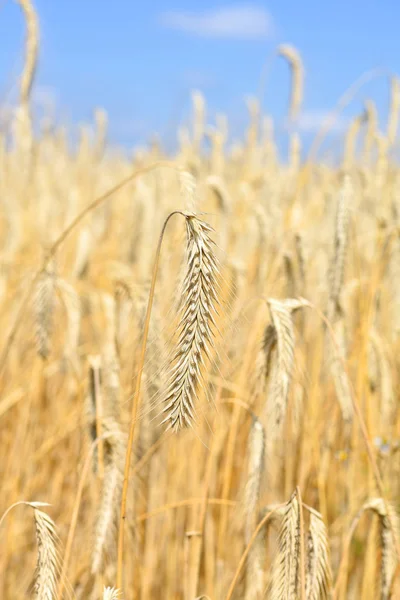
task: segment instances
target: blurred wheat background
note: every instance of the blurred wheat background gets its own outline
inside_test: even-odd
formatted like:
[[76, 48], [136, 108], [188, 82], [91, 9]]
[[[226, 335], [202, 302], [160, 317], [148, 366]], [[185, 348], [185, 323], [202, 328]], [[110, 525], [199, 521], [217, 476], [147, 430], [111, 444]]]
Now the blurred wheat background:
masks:
[[[45, 120], [37, 132], [32, 121], [30, 96], [38, 52], [38, 18], [29, 0], [19, 0], [26, 19], [26, 62], [20, 81], [20, 101], [11, 123], [11, 134], [0, 135], [1, 325], [0, 382], [1, 486], [0, 597], [6, 600], [34, 597], [43, 600], [67, 598], [184, 599], [379, 599], [400, 598], [399, 552], [400, 466], [400, 404], [399, 400], [400, 310], [398, 291], [400, 272], [400, 171], [391, 154], [397, 140], [400, 97], [399, 79], [391, 77], [391, 111], [384, 131], [378, 127], [374, 104], [367, 99], [365, 111], [352, 121], [341, 143], [342, 158], [335, 167], [318, 160], [318, 148], [336, 115], [317, 136], [306, 160], [298, 133], [291, 133], [288, 161], [279, 159], [271, 118], [262, 114], [256, 99], [248, 100], [249, 123], [244, 142], [228, 149], [229, 122], [221, 115], [215, 128], [208, 128], [205, 97], [193, 92], [192, 127], [179, 130], [179, 152], [167, 157], [156, 142], [130, 159], [106, 146], [107, 114], [98, 110], [92, 124], [82, 127], [78, 147], [71, 148], [66, 131]], [[303, 64], [297, 49], [286, 45], [276, 51], [288, 63], [292, 78], [288, 119], [295, 119], [303, 100]]]

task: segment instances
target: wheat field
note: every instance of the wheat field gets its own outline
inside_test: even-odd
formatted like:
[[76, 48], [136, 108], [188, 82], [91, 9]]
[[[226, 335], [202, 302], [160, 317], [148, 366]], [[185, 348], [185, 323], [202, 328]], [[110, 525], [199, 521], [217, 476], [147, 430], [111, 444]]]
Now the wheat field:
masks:
[[[400, 170], [394, 158], [400, 105], [399, 80], [392, 76], [389, 119], [380, 131], [374, 103], [366, 97], [364, 111], [352, 121], [339, 143], [340, 160], [330, 165], [320, 151], [326, 133], [355, 90], [345, 94], [306, 154], [299, 133], [289, 132], [289, 156], [280, 158], [272, 121], [251, 98], [245, 140], [229, 146], [229, 122], [220, 114], [214, 128], [209, 128], [206, 101], [201, 92], [193, 92], [191, 126], [178, 130], [179, 150], [169, 157], [156, 142], [130, 158], [107, 144], [107, 114], [98, 109], [91, 124], [81, 127], [79, 144], [72, 149], [65, 130], [48, 121], [35, 125], [30, 102], [38, 50], [38, 18], [29, 0], [18, 0], [26, 20], [26, 61], [20, 80], [20, 100], [8, 128], [0, 134], [1, 271], [0, 418], [1, 460], [0, 529], [0, 598], [7, 600], [33, 597], [39, 600], [84, 599], [253, 600], [400, 599], [400, 398], [399, 394], [400, 338]], [[292, 72], [288, 118], [294, 122], [302, 106], [304, 72], [301, 55], [287, 44], [276, 51]]]

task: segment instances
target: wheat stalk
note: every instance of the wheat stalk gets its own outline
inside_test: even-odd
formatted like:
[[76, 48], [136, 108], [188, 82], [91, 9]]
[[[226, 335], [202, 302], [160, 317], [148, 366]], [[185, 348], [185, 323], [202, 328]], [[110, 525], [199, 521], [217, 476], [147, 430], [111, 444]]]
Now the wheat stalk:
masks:
[[[244, 508], [245, 530], [245, 543], [248, 544], [252, 534], [257, 524], [257, 519], [258, 513], [257, 509], [260, 493], [264, 460], [265, 435], [262, 424], [256, 419], [254, 419], [250, 433], [249, 448], [249, 461], [248, 474], [245, 491], [245, 504]], [[264, 578], [262, 563], [263, 554], [262, 549], [263, 540], [261, 533], [250, 550], [247, 563], [246, 576], [246, 587], [245, 598], [249, 600], [254, 600], [260, 597], [263, 590]]]

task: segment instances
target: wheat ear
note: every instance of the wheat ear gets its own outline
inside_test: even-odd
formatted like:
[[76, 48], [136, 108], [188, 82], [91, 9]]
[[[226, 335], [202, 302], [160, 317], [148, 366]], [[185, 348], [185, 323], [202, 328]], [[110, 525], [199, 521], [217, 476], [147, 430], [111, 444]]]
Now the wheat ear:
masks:
[[300, 510], [297, 495], [293, 494], [291, 499], [286, 506], [282, 519], [279, 536], [279, 551], [273, 569], [270, 593], [270, 600], [297, 600], [299, 596], [300, 544]]
[[400, 81], [398, 77], [394, 76], [391, 80], [391, 95], [390, 106], [387, 129], [387, 141], [389, 146], [391, 146], [395, 143], [398, 127], [399, 118], [400, 102]]
[[286, 59], [290, 67], [292, 79], [291, 86], [291, 93], [289, 111], [289, 117], [292, 121], [298, 116], [301, 106], [303, 98], [304, 82], [304, 69], [300, 54], [296, 48], [287, 44], [283, 44], [278, 47], [278, 55]]
[[307, 540], [307, 563], [306, 586], [306, 594], [307, 600], [324, 600], [329, 597], [332, 579], [330, 563], [328, 533], [321, 514], [315, 510], [307, 507], [310, 514], [310, 522]]
[[34, 510], [34, 516], [38, 549], [38, 555], [33, 590], [34, 598], [38, 600], [51, 600], [55, 599], [58, 562], [56, 544], [56, 537], [55, 525], [52, 519], [44, 512], [35, 507], [35, 503], [30, 503]]
[[117, 422], [113, 419], [109, 418], [104, 420], [102, 427], [103, 431], [106, 436], [105, 445], [106, 445], [105, 458], [106, 465], [104, 474], [100, 505], [97, 518], [96, 524], [91, 567], [92, 573], [98, 573], [102, 565], [104, 554], [112, 549], [113, 543], [116, 538], [118, 514], [120, 504], [123, 481], [123, 465], [126, 440]]
[[354, 192], [350, 175], [345, 175], [338, 199], [336, 221], [334, 244], [334, 251], [331, 264], [330, 277], [330, 289], [328, 313], [328, 319], [333, 320], [340, 311], [340, 295], [344, 279], [347, 253], [348, 243], [348, 236], [350, 217], [350, 209]]
[[105, 587], [104, 589], [103, 596], [103, 600], [122, 600], [119, 590], [113, 587]]
[[282, 300], [268, 299], [268, 304], [271, 316], [272, 324], [275, 330], [277, 349], [276, 358], [273, 362], [271, 379], [268, 391], [267, 406], [268, 423], [267, 442], [272, 443], [280, 436], [285, 418], [290, 386], [294, 364], [294, 352], [295, 340], [294, 327], [292, 315], [293, 311], [305, 306], [309, 303], [302, 299], [290, 299]]
[[210, 235], [212, 229], [208, 224], [202, 221], [194, 214], [185, 214], [187, 237], [187, 268], [183, 284], [182, 299], [178, 332], [178, 342], [169, 365], [167, 390], [165, 394], [163, 411], [166, 415], [164, 422], [169, 422], [169, 427], [176, 431], [184, 427], [192, 426], [195, 416], [195, 404], [198, 386], [202, 378], [202, 372], [205, 361], [210, 355], [210, 349], [213, 344], [215, 323], [214, 316], [218, 299], [217, 295], [218, 281], [218, 265]]
[[363, 510], [371, 510], [375, 512], [379, 518], [380, 528], [380, 536], [382, 552], [381, 565], [381, 600], [390, 600], [393, 581], [398, 563], [396, 549], [396, 544], [400, 538], [400, 518], [393, 506], [384, 502], [383, 498], [375, 498], [364, 504]]
[[37, 352], [43, 360], [47, 359], [50, 353], [50, 342], [53, 325], [53, 318], [55, 299], [55, 281], [54, 266], [52, 262], [41, 273], [36, 284], [33, 299], [33, 307], [35, 318], [35, 332]]

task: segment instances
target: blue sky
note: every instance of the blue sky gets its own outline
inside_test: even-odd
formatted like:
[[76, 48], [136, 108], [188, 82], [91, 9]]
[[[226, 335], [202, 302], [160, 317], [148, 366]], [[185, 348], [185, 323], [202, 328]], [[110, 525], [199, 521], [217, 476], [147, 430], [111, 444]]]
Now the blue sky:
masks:
[[[294, 44], [303, 56], [306, 72], [304, 112], [300, 125], [306, 134], [317, 128], [323, 114], [331, 108], [346, 88], [363, 72], [374, 67], [384, 67], [393, 72], [400, 71], [400, 2], [396, 0], [273, 0], [267, 2], [152, 0], [137, 2], [131, 0], [35, 0], [41, 24], [41, 53], [34, 98], [37, 105], [54, 103], [58, 119], [71, 124], [90, 120], [95, 107], [104, 107], [109, 115], [111, 140], [128, 146], [143, 142], [154, 131], [169, 143], [178, 123], [187, 120], [190, 114], [190, 89], [202, 89], [207, 101], [210, 125], [216, 112], [227, 112], [234, 134], [239, 134], [245, 125], [247, 117], [245, 98], [257, 93], [262, 68], [274, 48], [281, 43]], [[12, 0], [0, 0], [0, 36], [2, 48], [0, 55], [0, 100], [4, 103], [11, 99], [22, 63], [24, 29], [19, 5]], [[288, 99], [288, 70], [283, 60], [275, 60], [268, 77], [263, 109], [279, 121], [283, 119]], [[360, 111], [363, 97], [370, 97], [377, 102], [383, 125], [388, 103], [388, 86], [385, 78], [370, 83], [345, 114], [345, 118]]]

